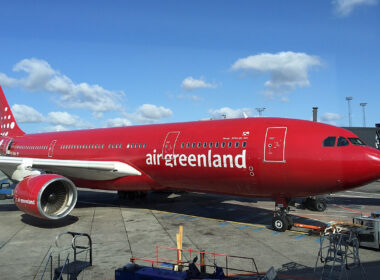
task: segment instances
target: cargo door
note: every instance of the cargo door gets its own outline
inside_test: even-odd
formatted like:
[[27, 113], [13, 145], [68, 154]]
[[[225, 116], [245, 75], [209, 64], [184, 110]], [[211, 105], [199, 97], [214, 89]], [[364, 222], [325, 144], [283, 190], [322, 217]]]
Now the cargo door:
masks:
[[172, 155], [174, 154], [175, 146], [176, 142], [180, 132], [178, 131], [171, 131], [173, 132], [168, 132], [164, 141], [163, 145], [162, 154], [164, 159], [165, 157], [165, 156], [169, 154]]
[[285, 143], [286, 139], [287, 127], [268, 127], [266, 133], [264, 147], [264, 162], [284, 162], [286, 161], [285, 156]]

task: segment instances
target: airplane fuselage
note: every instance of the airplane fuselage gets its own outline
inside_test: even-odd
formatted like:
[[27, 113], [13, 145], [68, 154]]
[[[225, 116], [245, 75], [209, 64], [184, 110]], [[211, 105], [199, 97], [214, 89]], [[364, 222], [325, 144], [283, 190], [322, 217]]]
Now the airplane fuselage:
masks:
[[[333, 126], [301, 120], [274, 118], [249, 118], [241, 119], [133, 126], [127, 127], [33, 134], [14, 137], [8, 154], [12, 157], [58, 159], [64, 160], [118, 161], [127, 163], [142, 173], [138, 176], [131, 176], [107, 179], [73, 169], [64, 171], [63, 175], [69, 178], [79, 187], [131, 191], [171, 189], [225, 194], [255, 197], [301, 197], [337, 191], [350, 188], [376, 180], [379, 176], [379, 162], [374, 162], [370, 157], [379, 157], [379, 151], [365, 146], [353, 144], [349, 138], [358, 138], [353, 133]], [[324, 146], [323, 142], [328, 137], [336, 137], [334, 146]], [[336, 145], [339, 137], [345, 138], [349, 144], [341, 146]]]

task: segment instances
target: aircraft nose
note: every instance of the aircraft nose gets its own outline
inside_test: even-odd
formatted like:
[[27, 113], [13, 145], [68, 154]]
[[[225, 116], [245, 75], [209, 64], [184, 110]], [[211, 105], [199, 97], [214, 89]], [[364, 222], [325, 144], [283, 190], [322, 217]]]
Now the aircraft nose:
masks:
[[372, 149], [371, 151], [367, 153], [367, 156], [371, 163], [374, 173], [373, 171], [375, 179], [380, 179], [380, 150], [378, 150]]

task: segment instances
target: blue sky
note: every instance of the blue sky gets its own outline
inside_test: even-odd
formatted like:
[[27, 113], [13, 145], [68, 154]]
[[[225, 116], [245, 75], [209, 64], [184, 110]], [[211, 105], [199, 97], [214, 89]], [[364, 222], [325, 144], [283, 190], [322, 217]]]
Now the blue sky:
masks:
[[354, 97], [351, 104], [353, 126], [362, 126], [362, 109], [359, 104], [366, 101], [366, 126], [373, 126], [380, 121], [377, 110], [380, 106], [380, 50], [380, 0], [268, 1], [25, 1], [2, 2], [0, 10], [0, 82], [21, 128], [28, 132], [34, 132], [168, 122], [190, 121], [208, 118], [220, 118], [224, 113], [227, 117], [258, 116], [256, 108], [265, 107], [264, 116], [312, 119], [312, 106], [319, 106], [319, 120], [340, 126], [348, 126], [347, 96]]

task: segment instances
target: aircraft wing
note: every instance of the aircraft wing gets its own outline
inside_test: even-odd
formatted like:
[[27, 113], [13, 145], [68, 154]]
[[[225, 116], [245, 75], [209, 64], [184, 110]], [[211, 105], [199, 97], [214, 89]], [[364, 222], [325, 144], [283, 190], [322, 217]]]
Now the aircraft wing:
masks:
[[56, 173], [63, 176], [83, 179], [100, 180], [110, 180], [126, 176], [138, 176], [142, 173], [130, 165], [126, 163], [118, 161], [99, 161], [77, 160], [44, 159], [38, 158], [5, 157], [4, 156], [0, 156], [0, 168], [3, 172], [14, 180], [20, 181], [25, 177], [32, 174], [38, 174], [39, 171]]

